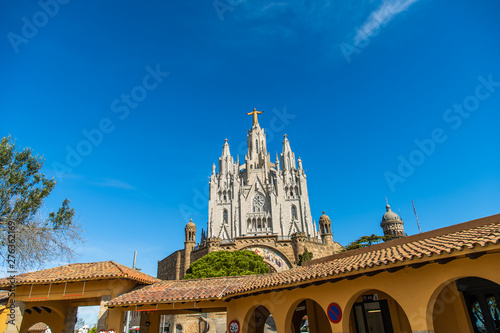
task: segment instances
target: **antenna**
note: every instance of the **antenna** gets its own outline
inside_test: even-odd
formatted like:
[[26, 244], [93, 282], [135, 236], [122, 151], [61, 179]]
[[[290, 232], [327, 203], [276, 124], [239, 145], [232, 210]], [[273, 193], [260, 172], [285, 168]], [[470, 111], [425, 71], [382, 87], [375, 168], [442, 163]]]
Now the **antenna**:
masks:
[[413, 209], [414, 211], [417, 223], [419, 230], [420, 233], [422, 233], [418, 217], [415, 206], [413, 199], [412, 200]]
[[386, 195], [385, 197], [386, 205], [388, 205], [388, 199]]
[[[126, 323], [125, 328], [125, 332], [129, 333], [129, 329], [131, 320], [130, 315], [130, 311], [127, 311], [126, 313], [126, 317], [125, 319]], [[138, 251], [134, 251], [134, 254], [133, 265], [132, 269], [140, 271], [141, 270], [140, 268], [136, 268], [137, 252]]]

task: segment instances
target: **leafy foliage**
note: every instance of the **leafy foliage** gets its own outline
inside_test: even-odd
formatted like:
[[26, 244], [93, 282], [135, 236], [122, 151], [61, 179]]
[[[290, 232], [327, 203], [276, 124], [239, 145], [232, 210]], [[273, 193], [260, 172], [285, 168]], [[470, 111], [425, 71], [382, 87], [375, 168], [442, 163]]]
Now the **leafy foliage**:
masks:
[[4, 137], [0, 142], [0, 253], [8, 263], [10, 270], [14, 268], [20, 271], [40, 267], [44, 262], [61, 258], [69, 260], [75, 256], [72, 245], [81, 240], [79, 235], [81, 230], [74, 220], [75, 212], [69, 205], [70, 201], [66, 198], [57, 212], [50, 212], [46, 218], [42, 217], [41, 211], [45, 200], [55, 187], [56, 182], [53, 178], [49, 179], [41, 172], [44, 162], [44, 158], [34, 154], [29, 147], [19, 151], [10, 137]]
[[298, 267], [299, 266], [303, 265], [301, 264], [312, 259], [313, 257], [313, 253], [308, 251], [307, 248], [305, 248], [303, 254], [299, 254], [299, 260], [297, 263]]
[[365, 247], [370, 246], [373, 244], [379, 243], [383, 241], [387, 241], [393, 238], [392, 236], [380, 236], [373, 234], [369, 236], [363, 236], [359, 238], [353, 242], [344, 247], [345, 248], [341, 251], [343, 252], [356, 249]]
[[220, 251], [208, 253], [208, 254], [191, 264], [184, 279], [206, 278], [213, 277], [236, 276], [242, 275], [263, 274], [269, 272], [269, 267], [263, 261], [262, 257], [249, 250], [243, 250], [241, 251], [235, 251], [231, 252], [227, 251]]

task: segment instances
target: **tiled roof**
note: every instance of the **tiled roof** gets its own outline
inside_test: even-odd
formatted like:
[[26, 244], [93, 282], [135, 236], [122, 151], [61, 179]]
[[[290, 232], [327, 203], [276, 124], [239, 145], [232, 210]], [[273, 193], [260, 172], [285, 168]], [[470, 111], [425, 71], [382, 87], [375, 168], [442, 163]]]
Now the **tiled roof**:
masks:
[[[84, 281], [104, 279], [122, 278], [136, 281], [145, 284], [150, 284], [161, 281], [149, 275], [117, 263], [113, 261], [102, 261], [104, 262], [84, 263], [80, 263], [70, 264], [53, 268], [17, 275], [15, 279], [17, 285], [30, 284], [43, 284], [70, 281]], [[10, 281], [6, 278], [0, 280], [0, 288], [10, 286]]]
[[246, 276], [192, 280], [170, 281], [163, 281], [152, 285], [139, 287], [128, 293], [119, 296], [108, 302], [108, 306], [132, 304], [164, 303], [237, 297], [242, 295], [272, 288], [285, 288], [313, 282], [319, 279], [329, 279], [342, 278], [352, 275], [412, 264], [414, 259], [423, 259], [418, 262], [437, 260], [446, 254], [456, 254], [466, 248], [472, 249], [477, 248], [480, 253], [482, 248], [489, 244], [500, 244], [500, 214], [489, 217], [460, 224], [401, 239], [394, 240], [366, 248], [346, 252], [309, 262], [307, 266], [298, 267], [278, 273]]

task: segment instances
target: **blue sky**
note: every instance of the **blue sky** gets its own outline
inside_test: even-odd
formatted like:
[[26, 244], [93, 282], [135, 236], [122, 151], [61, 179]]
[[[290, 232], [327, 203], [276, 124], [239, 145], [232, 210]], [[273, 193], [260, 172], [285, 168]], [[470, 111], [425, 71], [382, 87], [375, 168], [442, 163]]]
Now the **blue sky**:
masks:
[[345, 245], [359, 236], [382, 232], [379, 223], [385, 209], [385, 195], [394, 210], [402, 215], [408, 235], [418, 233], [411, 203], [414, 199], [423, 231], [499, 213], [500, 193], [499, 153], [500, 89], [499, 1], [441, 1], [419, 0], [327, 1], [291, 1], [277, 2], [226, 0], [191, 3], [179, 1], [61, 1], [56, 7], [52, 1], [1, 1], [0, 86], [1, 133], [17, 139], [18, 147], [29, 147], [46, 158], [45, 173], [58, 179], [58, 184], [46, 204], [45, 211], [55, 210], [67, 196], [76, 210], [86, 241], [77, 262], [111, 260], [131, 266], [134, 249], [138, 251], [138, 267], [155, 276], [157, 261], [183, 246], [185, 225], [191, 217], [199, 229], [206, 228], [208, 200], [206, 191], [212, 163], [217, 162], [227, 137], [233, 154], [244, 157], [246, 136], [252, 120], [244, 114], [255, 108], [264, 111], [259, 123], [268, 130], [268, 151], [282, 151], [282, 135], [287, 133], [296, 156], [301, 157], [307, 173], [313, 218], [318, 219], [324, 209], [331, 218], [335, 240]]

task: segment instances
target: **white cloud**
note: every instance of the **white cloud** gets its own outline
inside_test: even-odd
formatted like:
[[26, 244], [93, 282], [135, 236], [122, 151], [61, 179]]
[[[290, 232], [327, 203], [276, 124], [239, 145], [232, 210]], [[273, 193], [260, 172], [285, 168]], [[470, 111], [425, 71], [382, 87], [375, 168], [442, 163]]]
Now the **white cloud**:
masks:
[[380, 7], [371, 13], [368, 18], [358, 30], [354, 39], [354, 43], [357, 45], [377, 33], [381, 26], [385, 26], [398, 14], [406, 10], [414, 3], [419, 0], [384, 0]]

